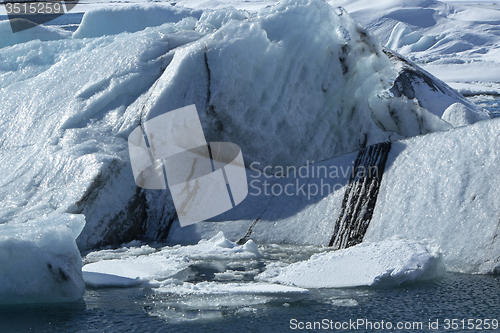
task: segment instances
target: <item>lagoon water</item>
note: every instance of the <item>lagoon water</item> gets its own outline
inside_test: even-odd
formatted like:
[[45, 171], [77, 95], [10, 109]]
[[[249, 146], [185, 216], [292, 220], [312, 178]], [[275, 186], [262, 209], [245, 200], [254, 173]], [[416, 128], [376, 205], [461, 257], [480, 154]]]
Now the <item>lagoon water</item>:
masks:
[[[394, 287], [327, 289], [310, 289], [310, 295], [304, 299], [295, 300], [284, 297], [228, 295], [192, 295], [160, 294], [144, 288], [119, 288], [87, 289], [83, 300], [67, 304], [23, 305], [0, 308], [0, 333], [17, 332], [255, 332], [320, 331], [346, 331], [379, 332], [391, 327], [393, 332], [464, 332], [474, 330], [486, 330], [489, 324], [489, 331], [499, 332], [500, 277], [449, 273], [439, 279]], [[240, 266], [232, 268], [249, 273], [240, 282], [248, 282], [270, 262], [292, 262], [305, 259], [318, 250], [311, 247], [279, 246], [260, 246], [261, 258], [240, 260]], [[227, 261], [211, 259], [192, 267], [187, 282], [214, 281], [214, 273], [227, 269]], [[316, 324], [316, 330], [306, 330], [308, 321], [313, 325], [315, 321], [323, 324], [322, 329]], [[344, 329], [349, 321], [361, 324], [355, 328], [350, 324], [348, 329]], [[434, 325], [438, 324], [438, 329], [429, 328], [429, 321]], [[397, 329], [398, 322], [403, 329]]]

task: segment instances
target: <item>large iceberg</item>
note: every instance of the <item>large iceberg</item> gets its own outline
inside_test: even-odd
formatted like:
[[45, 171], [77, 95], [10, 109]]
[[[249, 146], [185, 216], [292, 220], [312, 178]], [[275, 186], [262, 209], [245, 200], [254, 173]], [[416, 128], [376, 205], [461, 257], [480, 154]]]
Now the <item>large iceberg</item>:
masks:
[[[26, 43], [20, 43], [0, 49], [1, 62], [0, 159], [0, 222], [6, 227], [34, 223], [43, 215], [58, 219], [68, 213], [85, 215], [86, 225], [76, 242], [81, 249], [121, 243], [139, 238], [168, 239], [173, 242], [193, 242], [213, 235], [228, 224], [228, 236], [244, 238], [249, 226], [262, 241], [298, 240], [292, 231], [296, 222], [305, 219], [311, 231], [310, 239], [320, 234], [322, 238], [331, 238], [302, 209], [310, 206], [309, 198], [295, 198], [280, 207], [282, 198], [270, 203], [270, 196], [257, 196], [247, 200], [228, 223], [208, 224], [179, 229], [169, 191], [142, 190], [135, 185], [128, 154], [127, 138], [133, 129], [161, 114], [191, 104], [196, 104], [207, 141], [231, 141], [241, 147], [247, 166], [257, 162], [254, 173], [260, 173], [264, 168], [295, 167], [345, 154], [370, 145], [453, 128], [442, 116], [451, 104], [463, 104], [473, 121], [489, 117], [424, 71], [418, 74], [425, 84], [406, 86], [404, 78], [417, 72], [407, 60], [387, 54], [374, 36], [351, 18], [344, 9], [335, 9], [323, 1], [285, 1], [253, 14], [233, 9], [200, 12], [163, 6], [159, 16], [157, 5], [140, 9], [142, 16], [155, 16], [144, 25], [134, 21], [132, 27], [123, 24], [138, 8], [89, 12], [72, 38], [59, 34], [47, 42], [28, 37]], [[288, 232], [266, 234], [258, 229], [267, 228], [259, 215], [267, 206], [267, 221], [284, 220]], [[326, 212], [339, 209], [337, 203], [330, 204], [323, 198], [341, 198], [343, 191], [336, 191], [330, 196], [316, 197], [315, 201], [327, 211], [317, 210], [315, 215], [326, 221]], [[436, 107], [425, 101], [435, 100], [444, 96], [447, 102]], [[118, 24], [109, 27], [101, 15]], [[74, 248], [68, 245], [68, 254], [74, 254]], [[352, 155], [342, 159], [351, 164]]]

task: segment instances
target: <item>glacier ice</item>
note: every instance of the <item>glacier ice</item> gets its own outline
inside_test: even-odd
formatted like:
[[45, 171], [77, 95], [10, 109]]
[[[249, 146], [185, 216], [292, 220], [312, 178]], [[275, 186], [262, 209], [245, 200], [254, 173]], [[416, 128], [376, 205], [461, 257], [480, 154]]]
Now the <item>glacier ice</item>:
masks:
[[[254, 236], [262, 241], [294, 242], [299, 238], [316, 244], [329, 237], [330, 220], [325, 212], [338, 212], [337, 198], [343, 196], [342, 184], [329, 196], [293, 199], [262, 197], [252, 198], [241, 208], [239, 221], [219, 224], [208, 223], [182, 230], [178, 226], [169, 192], [143, 191], [135, 186], [127, 149], [127, 137], [134, 128], [162, 113], [195, 103], [208, 141], [228, 141], [240, 145], [247, 163], [259, 162], [261, 166], [300, 166], [311, 161], [321, 161], [357, 150], [369, 144], [450, 129], [451, 125], [440, 117], [449, 105], [432, 108], [424, 105], [430, 90], [424, 86], [413, 97], [391, 91], [400, 75], [393, 59], [386, 55], [377, 39], [342, 10], [335, 11], [324, 1], [285, 1], [252, 14], [237, 10], [197, 11], [146, 6], [140, 10], [151, 21], [143, 25], [131, 17], [137, 8], [104, 9], [88, 13], [73, 38], [60, 31], [42, 31], [44, 37], [10, 38], [0, 50], [0, 102], [0, 140], [2, 153], [0, 157], [0, 222], [3, 227], [35, 222], [41, 217], [68, 213], [85, 215], [86, 225], [76, 242], [83, 249], [126, 242], [142, 237], [192, 243], [226, 228], [232, 239], [244, 238], [249, 227], [253, 226]], [[297, 224], [306, 220], [304, 227], [311, 232], [306, 238], [294, 234]], [[265, 233], [278, 217], [284, 228]], [[258, 217], [252, 202], [263, 215], [260, 223], [253, 225]], [[135, 22], [131, 28], [118, 23], [128, 20]], [[452, 102], [465, 103], [459, 97], [451, 96]], [[293, 204], [296, 215], [285, 211]], [[74, 256], [73, 247], [68, 245], [68, 256]], [[339, 159], [348, 165], [352, 156]], [[115, 17], [108, 22], [99, 17]], [[165, 11], [164, 19], [156, 10]], [[321, 221], [316, 227], [314, 217]]]
[[72, 33], [57, 27], [39, 25], [32, 28], [14, 33], [12, 33], [12, 27], [26, 25], [30, 21], [18, 18], [16, 19], [0, 21], [0, 48], [11, 46], [18, 44], [26, 43], [33, 40], [49, 41], [54, 40], [66, 39], [71, 37]]
[[[246, 162], [259, 161], [264, 165], [302, 165], [308, 160], [319, 160], [345, 153], [374, 142], [447, 129], [451, 126], [440, 118], [444, 108], [434, 115], [406, 96], [392, 97], [389, 90], [398, 73], [373, 36], [350, 19], [344, 11], [337, 13], [327, 4], [317, 1], [303, 1], [288, 5], [284, 3], [265, 9], [254, 15], [235, 10], [207, 12], [201, 15], [182, 10], [166, 16], [166, 21], [182, 17], [183, 24], [171, 22], [132, 33], [113, 31], [113, 35], [42, 42], [36, 40], [2, 49], [2, 117], [22, 120], [2, 122], [2, 171], [4, 183], [19, 190], [4, 190], [0, 195], [4, 204], [0, 220], [21, 222], [55, 210], [86, 215], [87, 224], [77, 243], [83, 248], [127, 241], [140, 237], [165, 238], [175, 218], [172, 202], [168, 194], [141, 190], [134, 186], [126, 145], [127, 134], [143, 121], [180, 106], [196, 103], [208, 141], [231, 141], [241, 146]], [[122, 17], [129, 15], [126, 9], [104, 10]], [[155, 15], [151, 8], [145, 6], [144, 14]], [[83, 21], [81, 31], [94, 21]], [[416, 98], [423, 98], [426, 92], [420, 92]], [[89, 11], [89, 17], [101, 14]], [[103, 32], [107, 23], [101, 21]]]
[[397, 240], [390, 240], [374, 243], [363, 243], [343, 250], [324, 252], [314, 255], [308, 260], [299, 262], [283, 267], [272, 266], [269, 271], [265, 271], [257, 276], [257, 280], [306, 288], [338, 288], [362, 286], [379, 286], [398, 285], [415, 281], [436, 278], [444, 273], [444, 268], [438, 252], [428, 250], [424, 245], [414, 241], [401, 239]]
[[43, 218], [39, 218], [29, 223], [13, 224], [0, 224], [0, 304], [50, 302], [72, 301], [81, 298], [84, 292], [84, 284], [81, 271], [82, 261], [75, 240], [83, 228], [85, 223], [83, 215], [53, 214]]

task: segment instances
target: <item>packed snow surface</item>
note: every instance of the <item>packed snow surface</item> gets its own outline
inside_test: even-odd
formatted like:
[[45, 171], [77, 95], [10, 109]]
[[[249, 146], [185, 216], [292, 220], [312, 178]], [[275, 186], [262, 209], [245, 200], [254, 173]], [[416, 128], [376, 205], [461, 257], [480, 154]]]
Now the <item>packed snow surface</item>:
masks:
[[363, 243], [347, 249], [320, 253], [312, 256], [309, 260], [299, 262], [283, 267], [272, 266], [256, 278], [260, 280], [306, 288], [334, 288], [383, 285], [399, 285], [403, 283], [435, 278], [444, 272], [444, 268], [438, 253], [429, 251], [425, 246], [415, 241], [401, 240], [390, 240], [377, 243]]

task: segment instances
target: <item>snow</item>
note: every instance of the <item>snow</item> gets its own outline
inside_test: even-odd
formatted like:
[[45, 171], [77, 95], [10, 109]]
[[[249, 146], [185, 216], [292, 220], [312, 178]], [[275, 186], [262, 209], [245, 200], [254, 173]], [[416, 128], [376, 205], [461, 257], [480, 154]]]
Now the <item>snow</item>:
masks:
[[81, 269], [82, 265], [80, 254], [75, 243], [75, 239], [84, 227], [85, 221], [83, 215], [71, 215], [67, 214], [59, 215], [55, 214], [23, 224], [0, 224], [0, 281], [0, 304], [54, 302], [74, 301], [82, 297], [84, 292], [84, 286]]
[[153, 27], [160, 26], [166, 23], [176, 23], [180, 22], [187, 23], [186, 20], [190, 18], [196, 22], [200, 17], [201, 11], [196, 11], [172, 6], [168, 3], [164, 4], [138, 4], [126, 6], [109, 6], [88, 11], [84, 16], [80, 25], [73, 35], [73, 38], [85, 38], [100, 37], [106, 35], [115, 35], [124, 32], [135, 32], [143, 30], [148, 27]]
[[[378, 36], [386, 46], [408, 57], [420, 65], [426, 70], [462, 92], [469, 93], [481, 93], [481, 87], [491, 93], [491, 84], [495, 85], [494, 93], [499, 94], [499, 52], [500, 38], [498, 32], [500, 20], [500, 12], [497, 5], [490, 1], [459, 1], [407, 0], [375, 1], [361, 0], [354, 1], [342, 0], [332, 0], [330, 4], [344, 6], [354, 19], [362, 24]], [[474, 90], [462, 89], [464, 83], [478, 86]]]
[[325, 252], [313, 255], [309, 260], [298, 262], [285, 267], [279, 267], [273, 266], [269, 271], [265, 271], [256, 278], [260, 280], [305, 288], [337, 288], [367, 286], [393, 286], [416, 281], [435, 278], [444, 273], [444, 268], [438, 253], [434, 251], [430, 252], [425, 246], [415, 241], [403, 240], [388, 240], [383, 242], [373, 243], [364, 243], [342, 250]]

